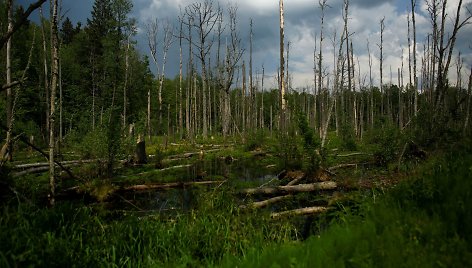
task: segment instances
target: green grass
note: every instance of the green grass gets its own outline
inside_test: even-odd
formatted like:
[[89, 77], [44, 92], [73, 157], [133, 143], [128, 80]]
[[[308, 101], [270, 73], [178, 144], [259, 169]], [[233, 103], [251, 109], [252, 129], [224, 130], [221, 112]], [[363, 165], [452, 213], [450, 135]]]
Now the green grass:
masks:
[[421, 173], [414, 178], [402, 183], [376, 201], [371, 200], [363, 203], [359, 213], [340, 216], [337, 223], [333, 224], [318, 236], [313, 236], [305, 242], [291, 242], [263, 249], [253, 248], [251, 253], [242, 258], [227, 256], [221, 264], [225, 266], [252, 267], [472, 267], [472, 261], [472, 207], [472, 156], [459, 157], [456, 153], [455, 160], [451, 159], [452, 155], [433, 161], [423, 168]]
[[4, 267], [29, 266], [68, 267], [72, 266], [83, 267], [124, 266], [134, 267], [193, 266], [217, 264], [225, 254], [230, 255], [243, 256], [249, 247], [265, 247], [271, 243], [282, 243], [292, 240], [296, 229], [288, 222], [272, 222], [267, 215], [248, 213], [240, 213], [232, 201], [232, 197], [222, 191], [202, 192], [198, 201], [199, 209], [172, 217], [161, 215], [139, 217], [135, 215], [116, 218], [100, 209], [74, 205], [64, 202], [51, 209], [43, 209], [33, 206], [21, 205], [17, 207], [7, 206], [3, 208], [0, 224], [0, 266]]

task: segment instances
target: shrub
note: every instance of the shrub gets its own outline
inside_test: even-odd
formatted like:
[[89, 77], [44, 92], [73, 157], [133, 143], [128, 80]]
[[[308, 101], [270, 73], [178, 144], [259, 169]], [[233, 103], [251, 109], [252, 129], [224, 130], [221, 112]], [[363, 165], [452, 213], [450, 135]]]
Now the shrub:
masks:
[[263, 129], [259, 129], [255, 132], [248, 135], [244, 150], [245, 149], [247, 151], [252, 151], [262, 147], [264, 145], [265, 139], [265, 134]]
[[386, 124], [379, 128], [374, 129], [369, 132], [367, 136], [367, 142], [372, 146], [374, 158], [377, 164], [386, 167], [390, 163], [396, 160], [396, 157], [400, 149], [400, 144], [401, 136], [399, 130], [395, 127], [391, 125]]

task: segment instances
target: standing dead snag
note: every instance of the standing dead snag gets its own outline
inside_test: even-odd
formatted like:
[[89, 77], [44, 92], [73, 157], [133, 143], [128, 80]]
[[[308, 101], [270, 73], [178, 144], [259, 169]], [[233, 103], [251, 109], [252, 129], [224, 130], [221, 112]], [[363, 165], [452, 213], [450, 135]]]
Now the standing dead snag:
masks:
[[280, 59], [279, 84], [280, 96], [281, 100], [282, 118], [283, 118], [286, 109], [285, 90], [285, 78], [284, 69], [285, 67], [284, 52], [284, 7], [283, 0], [279, 0], [280, 14]]
[[230, 89], [233, 83], [235, 71], [236, 71], [238, 63], [242, 57], [243, 53], [243, 49], [241, 47], [241, 40], [238, 34], [237, 29], [237, 6], [228, 6], [229, 23], [230, 37], [226, 45], [225, 52], [224, 67], [219, 69], [221, 73], [219, 74], [220, 80], [219, 85], [223, 92], [222, 122], [223, 132], [224, 137], [228, 134], [230, 127], [231, 112], [230, 101]]
[[50, 108], [50, 122], [49, 145], [49, 160], [50, 166], [49, 185], [50, 187], [49, 202], [52, 207], [55, 203], [55, 165], [54, 161], [55, 147], [55, 134], [54, 130], [55, 114], [56, 90], [57, 86], [59, 73], [58, 74], [59, 61], [59, 57], [58, 48], [59, 44], [58, 39], [58, 0], [53, 0], [51, 8], [52, 19], [51, 24], [51, 50], [52, 62], [51, 66], [52, 74], [51, 85]]
[[137, 164], [143, 164], [147, 163], [147, 156], [145, 147], [145, 143], [144, 138], [143, 140], [140, 134], [137, 141], [135, 152], [134, 161]]
[[456, 15], [454, 19], [453, 31], [446, 39], [445, 34], [446, 20], [447, 12], [446, 14], [447, 1], [442, 1], [442, 10], [439, 40], [439, 56], [437, 80], [437, 89], [436, 112], [438, 112], [442, 102], [443, 102], [445, 93], [447, 89], [447, 78], [451, 60], [458, 32], [461, 28], [468, 24], [471, 18], [472, 18], [472, 14], [470, 10], [468, 10], [468, 16], [461, 21], [460, 16], [461, 9], [463, 0], [459, 0], [459, 2], [457, 6]]
[[208, 135], [208, 129], [207, 98], [208, 94], [206, 94], [208, 85], [207, 62], [207, 57], [211, 50], [213, 42], [210, 35], [219, 20], [220, 13], [214, 7], [213, 0], [206, 0], [201, 3], [193, 3], [185, 8], [185, 13], [189, 20], [188, 26], [196, 29], [198, 37], [196, 42], [191, 42], [197, 49], [196, 57], [199, 58], [201, 66], [202, 88], [202, 118], [203, 136], [205, 139]]
[[[0, 160], [2, 163], [6, 160], [11, 161], [12, 159], [12, 148], [13, 150], [12, 141], [12, 131], [13, 113], [12, 88], [10, 87], [6, 89], [6, 110], [7, 120], [6, 120], [8, 128], [6, 136], [6, 140], [5, 145], [2, 149], [2, 154]], [[11, 60], [11, 54], [12, 39], [10, 36], [7, 40], [6, 53], [6, 83], [7, 85], [12, 83]], [[7, 9], [8, 31], [12, 31], [13, 27], [13, 0], [7, 0]]]
[[[164, 33], [163, 42], [163, 55], [161, 72], [159, 80], [158, 98], [159, 104], [159, 128], [163, 128], [162, 123], [163, 122], [162, 115], [162, 109], [163, 103], [162, 94], [164, 83], [165, 73], [165, 69], [167, 61], [167, 53], [173, 41], [173, 26], [169, 23], [171, 22], [166, 21], [164, 24], [163, 29]], [[169, 135], [169, 133], [166, 134]]]
[[416, 0], [411, 0], [412, 15], [413, 45], [412, 51], [413, 59], [413, 84], [414, 82], [413, 88], [415, 92], [414, 93], [414, 114], [415, 118], [417, 116], [418, 104], [418, 85], [416, 61], [416, 31], [415, 12]]
[[381, 113], [383, 116], [384, 112], [384, 102], [383, 98], [384, 94], [383, 85], [383, 35], [385, 26], [384, 23], [385, 17], [380, 20], [380, 44], [378, 44], [378, 46], [380, 50], [380, 81], [381, 101]]
[[30, 16], [33, 11], [41, 7], [43, 3], [44, 3], [48, 0], [38, 0], [38, 1], [31, 3], [26, 10], [22, 13], [20, 13], [16, 20], [16, 21], [11, 28], [7, 30], [7, 32], [3, 34], [0, 38], [0, 49], [3, 48], [3, 47], [14, 33], [19, 30], [20, 27], [27, 22], [28, 17]]
[[[148, 41], [148, 45], [151, 55], [151, 57], [153, 61], [156, 68], [156, 73], [158, 76], [159, 72], [159, 68], [157, 58], [157, 43], [158, 25], [157, 20], [156, 20], [149, 22], [146, 26], [146, 33]], [[147, 110], [147, 127], [148, 137], [150, 140], [151, 136], [151, 86], [148, 90]], [[159, 105], [162, 106], [161, 102]]]

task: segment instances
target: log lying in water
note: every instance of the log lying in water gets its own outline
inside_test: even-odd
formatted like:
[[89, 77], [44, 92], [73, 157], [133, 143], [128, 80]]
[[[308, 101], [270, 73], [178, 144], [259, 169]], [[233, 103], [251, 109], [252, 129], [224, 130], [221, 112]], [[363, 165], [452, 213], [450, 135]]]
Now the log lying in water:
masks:
[[[48, 167], [49, 169], [49, 162], [38, 162], [36, 163], [19, 164], [14, 166], [13, 165], [13, 169], [24, 169], [31, 168], [44, 167]], [[67, 166], [65, 165], [75, 164], [90, 163], [99, 161], [102, 159], [89, 159], [87, 160], [76, 160], [64, 161], [60, 162], [62, 165]]]
[[246, 205], [242, 205], [239, 207], [243, 209], [250, 208], [261, 208], [283, 200], [288, 199], [292, 197], [292, 195], [286, 195], [282, 196], [279, 196], [268, 199], [262, 201], [254, 202], [250, 204]]
[[337, 188], [336, 182], [330, 181], [322, 182], [308, 184], [303, 184], [287, 186], [264, 187], [262, 188], [251, 188], [242, 190], [241, 193], [248, 194], [267, 194], [288, 193], [307, 192], [319, 190], [333, 190]]
[[309, 207], [291, 210], [281, 212], [277, 212], [271, 213], [271, 217], [273, 218], [277, 218], [285, 216], [303, 215], [312, 214], [318, 214], [326, 211], [329, 209], [326, 207], [322, 207], [316, 206], [318, 207]]
[[171, 155], [166, 158], [168, 159], [185, 159], [190, 158], [197, 155], [204, 155], [202, 154], [213, 152], [220, 151], [223, 149], [212, 149], [208, 150], [203, 150], [196, 152], [191, 152], [175, 155]]
[[164, 189], [182, 187], [190, 186], [203, 185], [219, 184], [223, 184], [226, 180], [222, 181], [208, 181], [186, 182], [178, 182], [159, 184], [151, 184], [135, 185], [127, 186], [122, 188], [123, 191], [142, 191], [160, 189]]

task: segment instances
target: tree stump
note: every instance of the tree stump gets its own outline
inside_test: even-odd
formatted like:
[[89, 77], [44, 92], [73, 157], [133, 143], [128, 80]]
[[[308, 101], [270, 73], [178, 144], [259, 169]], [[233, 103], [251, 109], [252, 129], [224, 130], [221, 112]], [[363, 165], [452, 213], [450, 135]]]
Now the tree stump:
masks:
[[140, 134], [136, 145], [136, 147], [134, 159], [136, 164], [146, 164], [147, 162], [147, 156], [145, 148], [145, 142], [142, 138]]

